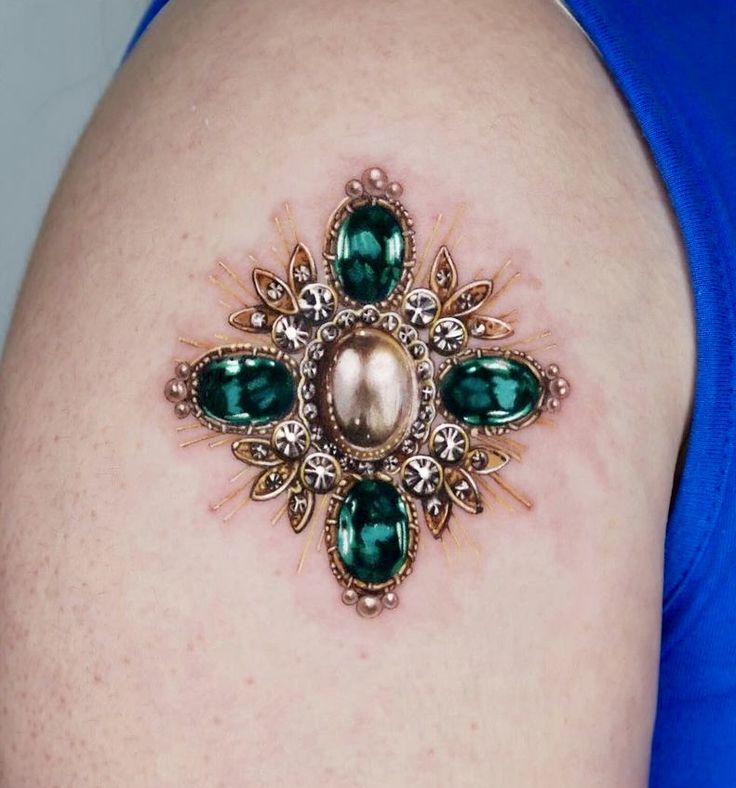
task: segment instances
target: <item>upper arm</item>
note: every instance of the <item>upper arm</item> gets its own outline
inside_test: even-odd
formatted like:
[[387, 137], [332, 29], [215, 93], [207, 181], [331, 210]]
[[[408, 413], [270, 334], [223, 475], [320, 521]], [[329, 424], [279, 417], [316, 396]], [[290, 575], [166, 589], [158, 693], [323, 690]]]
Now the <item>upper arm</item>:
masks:
[[[190, 2], [176, 3], [117, 78], [71, 162], [39, 240], [3, 361], [2, 458], [2, 757], [5, 785], [60, 784], [159, 785], [305, 784], [620, 785], [644, 784], [656, 687], [663, 536], [676, 453], [688, 409], [692, 346], [687, 285], [676, 232], [637, 133], [583, 37], [550, 3], [401, 4], [303, 3], [284, 9], [222, 1], [200, 11]], [[512, 314], [516, 336], [504, 343], [561, 366], [573, 389], [561, 412], [514, 435], [526, 449], [504, 469], [504, 479], [534, 503], [530, 511], [497, 485], [480, 516], [457, 514], [455, 537], [436, 543], [423, 525], [413, 575], [401, 586], [402, 607], [375, 621], [362, 621], [343, 607], [324, 552], [312, 548], [300, 574], [294, 572], [308, 534], [294, 536], [285, 520], [268, 525], [281, 502], [249, 503], [225, 525], [206, 507], [236, 487], [227, 480], [241, 469], [226, 446], [178, 448], [184, 434], [159, 393], [177, 358], [194, 358], [200, 351], [174, 342], [183, 335], [214, 346], [237, 333], [225, 323], [234, 296], [206, 282], [219, 258], [248, 279], [254, 256], [264, 268], [279, 268], [287, 255], [273, 217], [319, 256], [327, 221], [348, 179], [375, 162], [404, 184], [404, 201], [414, 218], [418, 252], [430, 260], [445, 239], [463, 282], [492, 275], [510, 258], [497, 287], [518, 270], [522, 274], [492, 305], [496, 316]]]

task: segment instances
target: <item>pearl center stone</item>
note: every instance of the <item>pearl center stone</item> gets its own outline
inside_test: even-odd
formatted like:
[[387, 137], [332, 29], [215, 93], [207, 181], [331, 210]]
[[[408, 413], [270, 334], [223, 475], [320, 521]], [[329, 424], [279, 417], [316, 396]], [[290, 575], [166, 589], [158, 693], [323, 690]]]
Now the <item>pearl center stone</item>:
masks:
[[390, 453], [400, 442], [408, 431], [416, 412], [417, 404], [417, 387], [412, 360], [405, 348], [391, 335], [380, 330], [371, 328], [361, 328], [345, 336], [336, 343], [329, 358], [322, 382], [324, 388], [321, 394], [331, 406], [333, 436], [347, 441], [351, 446], [377, 457]]

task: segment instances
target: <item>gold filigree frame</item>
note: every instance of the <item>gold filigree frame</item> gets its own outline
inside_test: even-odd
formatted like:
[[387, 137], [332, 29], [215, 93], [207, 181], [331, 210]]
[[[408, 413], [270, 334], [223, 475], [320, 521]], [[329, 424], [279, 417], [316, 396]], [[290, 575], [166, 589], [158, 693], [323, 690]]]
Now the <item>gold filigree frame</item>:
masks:
[[[310, 348], [336, 346], [343, 338], [362, 328], [381, 331], [396, 340], [405, 352], [408, 362], [412, 364], [416, 386], [411, 418], [404, 432], [395, 434], [389, 443], [373, 448], [361, 448], [349, 442], [341, 432], [334, 411], [329, 383], [324, 383], [324, 388], [309, 399], [304, 395], [310, 386], [330, 378], [329, 371], [322, 366], [331, 362], [331, 356], [328, 351], [317, 363], [319, 369], [315, 378], [308, 378], [302, 373], [297, 390], [299, 405], [299, 414], [305, 424], [315, 421], [324, 427], [334, 445], [346, 456], [369, 462], [384, 460], [394, 454], [401, 459], [408, 453], [400, 451], [401, 444], [410, 437], [420, 446], [426, 440], [436, 413], [435, 408], [436, 387], [434, 381], [435, 365], [431, 358], [427, 344], [418, 338], [416, 329], [405, 323], [398, 312], [380, 312], [371, 304], [358, 309], [342, 309], [334, 320], [321, 326], [317, 337], [308, 344], [304, 353], [305, 359], [312, 360]], [[355, 320], [349, 325], [339, 325], [338, 317], [351, 314]], [[400, 337], [403, 328], [409, 330], [415, 338], [407, 344]], [[317, 418], [310, 419], [308, 412], [311, 403], [317, 407]], [[430, 389], [432, 393], [430, 398], [421, 391]], [[374, 315], [373, 319], [366, 319], [365, 315]], [[419, 425], [425, 425], [420, 433]]]
[[[522, 351], [509, 348], [502, 348], [497, 346], [489, 349], [471, 348], [461, 352], [443, 362], [438, 369], [436, 380], [436, 405], [438, 413], [447, 420], [461, 426], [472, 434], [502, 435], [522, 429], [534, 423], [544, 411], [544, 402], [548, 392], [548, 382], [546, 373], [541, 364], [528, 354]], [[531, 412], [519, 420], [496, 426], [475, 426], [464, 423], [448, 411], [443, 405], [441, 395], [442, 380], [449, 370], [468, 359], [468, 358], [492, 357], [518, 360], [530, 369], [540, 384], [540, 392], [537, 400]]]
[[415, 232], [413, 228], [413, 220], [401, 202], [382, 197], [364, 195], [356, 198], [346, 197], [337, 207], [330, 218], [325, 235], [323, 254], [324, 269], [329, 284], [338, 294], [343, 303], [354, 308], [359, 309], [367, 304], [352, 299], [345, 293], [333, 268], [333, 264], [336, 258], [337, 240], [340, 228], [346, 217], [357, 209], [367, 205], [380, 205], [390, 212], [399, 222], [404, 240], [404, 252], [402, 262], [402, 273], [398, 283], [387, 299], [370, 303], [380, 310], [392, 310], [398, 308], [406, 291], [411, 288], [413, 281], [413, 272], [416, 262], [416, 249]]
[[[337, 581], [345, 588], [355, 589], [361, 594], [382, 594], [393, 590], [411, 574], [417, 553], [420, 531], [415, 507], [410, 497], [402, 490], [396, 489], [406, 508], [409, 519], [407, 557], [401, 568], [389, 579], [381, 583], [369, 583], [358, 579], [347, 570], [339, 554], [337, 543], [337, 534], [339, 510], [351, 488], [363, 479], [359, 476], [351, 474], [343, 476], [335, 491], [331, 494], [328, 504], [324, 533], [326, 548], [329, 558], [330, 567]], [[374, 478], [393, 483], [389, 476], [377, 473]]]
[[257, 435], [269, 433], [276, 423], [293, 417], [297, 413], [299, 400], [297, 395], [289, 411], [278, 418], [260, 425], [236, 425], [208, 416], [200, 406], [198, 394], [199, 372], [211, 361], [228, 356], [270, 357], [284, 363], [294, 378], [295, 388], [299, 379], [299, 370], [297, 362], [287, 354], [273, 346], [260, 346], [247, 343], [237, 343], [215, 347], [192, 362], [188, 384], [193, 416], [203, 425], [215, 432], [243, 435]]

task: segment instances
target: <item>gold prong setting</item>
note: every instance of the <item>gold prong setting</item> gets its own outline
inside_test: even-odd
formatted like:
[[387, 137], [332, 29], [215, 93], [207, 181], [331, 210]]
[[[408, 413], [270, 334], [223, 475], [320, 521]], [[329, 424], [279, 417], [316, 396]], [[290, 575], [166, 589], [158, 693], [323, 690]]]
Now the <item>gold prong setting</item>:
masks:
[[[525, 509], [532, 507], [530, 498], [510, 484], [500, 473], [510, 462], [519, 461], [524, 447], [510, 436], [537, 423], [552, 423], [571, 387], [556, 363], [543, 365], [518, 343], [513, 347], [515, 310], [498, 315], [482, 313], [518, 280], [519, 272], [507, 274], [507, 260], [491, 278], [462, 283], [448, 244], [459, 210], [428, 271], [414, 283], [441, 223], [440, 215], [417, 267], [414, 222], [400, 199], [404, 188], [377, 166], [346, 182], [344, 197], [328, 220], [322, 252], [325, 281], [319, 281], [318, 268], [308, 247], [299, 238], [288, 204], [285, 219], [273, 219], [287, 255], [284, 274], [276, 274], [255, 261], [250, 287], [231, 265], [217, 261], [229, 280], [212, 279], [228, 300], [242, 304], [227, 318], [230, 326], [251, 336], [254, 342], [229, 341], [211, 348], [205, 340], [180, 340], [204, 352], [192, 360], [178, 360], [163, 393], [179, 419], [194, 418], [178, 430], [200, 429], [180, 445], [231, 445], [233, 457], [245, 466], [230, 480], [239, 485], [212, 507], [228, 523], [249, 501], [283, 500], [271, 520], [275, 526], [285, 518], [295, 534], [307, 533], [296, 572], [301, 572], [311, 545], [325, 549], [344, 604], [368, 620], [399, 606], [398, 586], [412, 573], [419, 543], [419, 510], [428, 532], [446, 548], [445, 535], [459, 545], [465, 526], [449, 530], [455, 513], [478, 514], [486, 504], [511, 508], [504, 495]], [[361, 302], [360, 268], [346, 270], [345, 265], [365, 266], [366, 290], [381, 295]], [[384, 249], [388, 266], [384, 270], [376, 248]], [[349, 238], [345, 227], [362, 216]], [[534, 336], [529, 343], [549, 337], [547, 330]], [[382, 269], [391, 280], [374, 279]], [[287, 227], [294, 233], [293, 246], [287, 238]], [[258, 301], [249, 305], [241, 294]]]

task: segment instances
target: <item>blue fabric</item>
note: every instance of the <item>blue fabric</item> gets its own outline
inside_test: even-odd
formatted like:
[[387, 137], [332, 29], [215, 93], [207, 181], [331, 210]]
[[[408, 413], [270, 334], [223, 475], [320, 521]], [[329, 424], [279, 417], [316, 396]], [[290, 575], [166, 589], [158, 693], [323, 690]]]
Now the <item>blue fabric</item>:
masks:
[[687, 0], [568, 0], [568, 6], [600, 51], [603, 60], [622, 91], [650, 147], [679, 222], [689, 261], [697, 325], [697, 371], [694, 410], [683, 474], [673, 501], [666, 536], [663, 622], [658, 709], [653, 743], [650, 785], [656, 788], [730, 788], [736, 785], [736, 475], [735, 449], [736, 237], [736, 5], [733, 0], [710, 0], [706, 4]]
[[[570, 0], [566, 4], [596, 46], [629, 105], [650, 148], [678, 219], [688, 256], [697, 323], [697, 372], [694, 410], [683, 474], [673, 499], [666, 537], [662, 644], [658, 708], [652, 747], [651, 788], [736, 788], [736, 391], [736, 334], [736, 0]], [[154, 2], [136, 34], [133, 44], [166, 0]]]
[[163, 8], [167, 4], [168, 0], [153, 0], [144, 15], [135, 31], [131, 40], [126, 50], [124, 57], [128, 56], [154, 19]]

